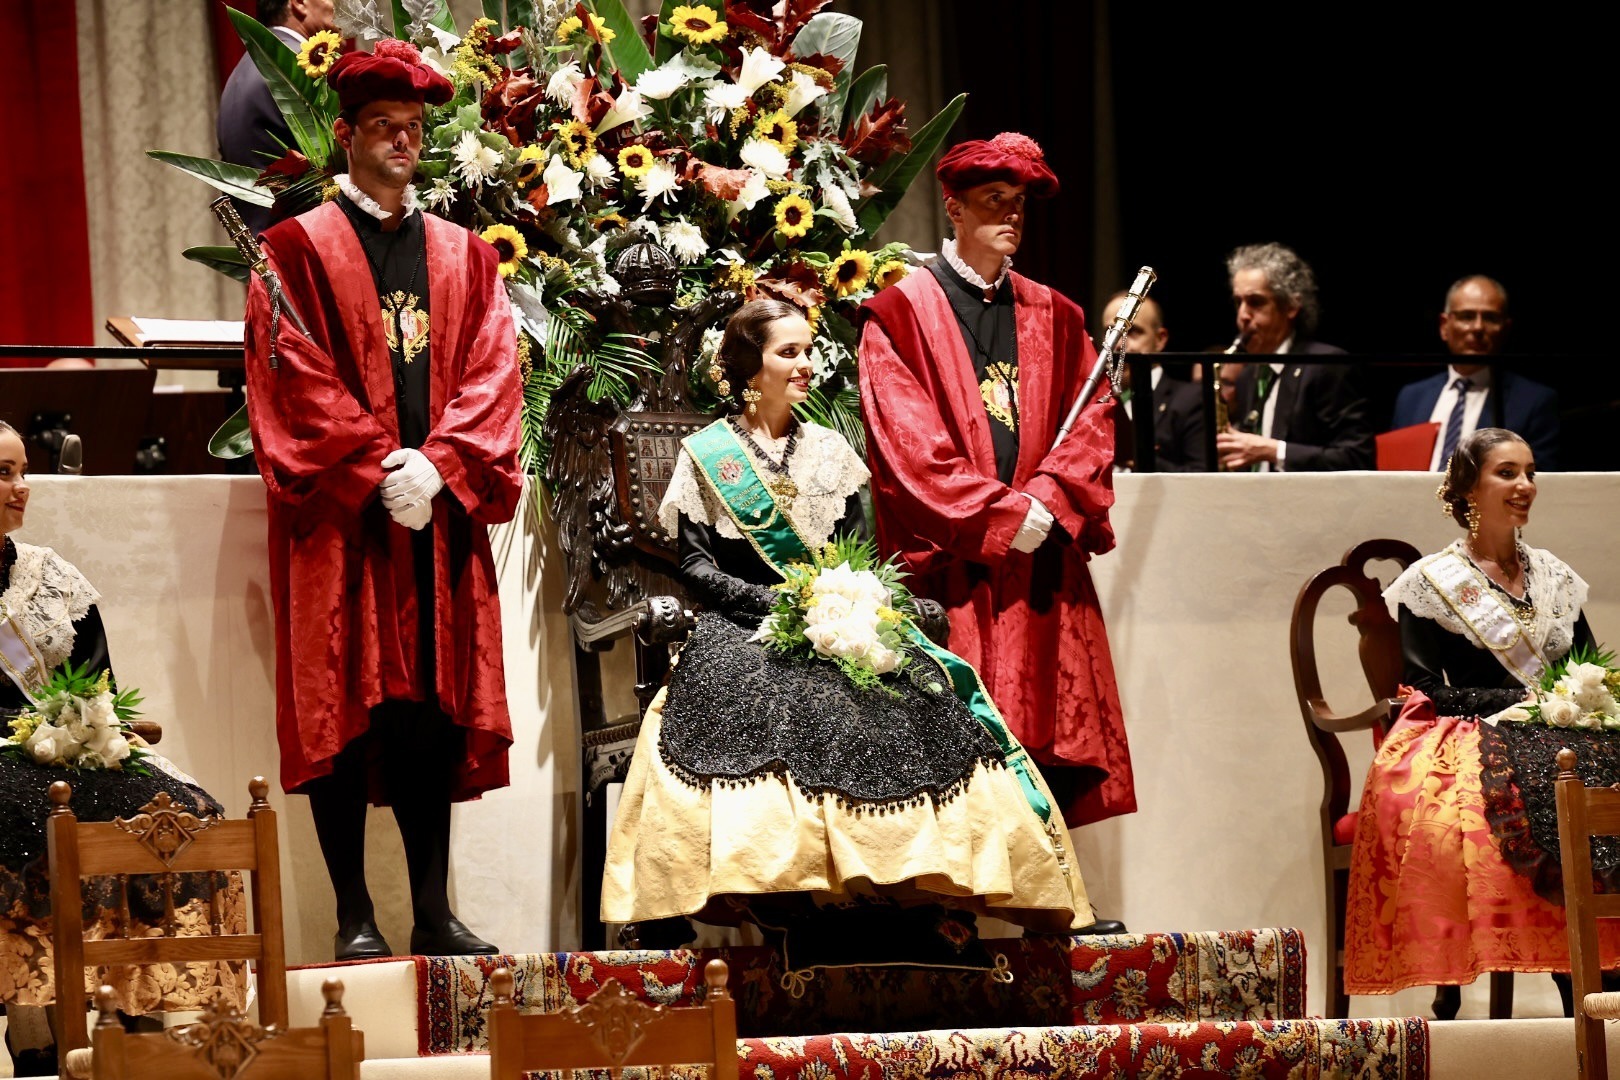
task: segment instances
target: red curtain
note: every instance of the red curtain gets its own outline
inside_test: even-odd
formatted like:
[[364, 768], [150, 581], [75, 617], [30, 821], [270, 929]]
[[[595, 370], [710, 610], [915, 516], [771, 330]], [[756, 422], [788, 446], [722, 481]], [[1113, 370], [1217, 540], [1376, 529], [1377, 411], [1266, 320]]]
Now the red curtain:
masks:
[[[74, 4], [53, 0], [8, 0], [0, 5], [0, 39], [16, 45], [0, 68], [0, 143], [6, 150], [0, 161], [0, 344], [91, 344], [94, 334]], [[0, 367], [27, 366], [27, 362], [0, 359]]]
[[226, 11], [227, 7], [234, 8], [256, 18], [256, 0], [221, 0], [209, 7], [218, 69], [218, 81], [221, 89], [237, 63], [245, 54], [245, 49]]

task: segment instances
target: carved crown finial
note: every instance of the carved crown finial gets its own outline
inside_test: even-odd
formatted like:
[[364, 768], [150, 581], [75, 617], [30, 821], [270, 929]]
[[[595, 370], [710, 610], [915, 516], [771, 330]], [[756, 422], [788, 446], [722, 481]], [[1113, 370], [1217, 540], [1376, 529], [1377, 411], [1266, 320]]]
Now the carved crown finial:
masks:
[[58, 780], [52, 782], [48, 789], [48, 797], [54, 805], [52, 813], [63, 812], [69, 812], [68, 805], [72, 796], [72, 788], [67, 782]]
[[1572, 748], [1564, 747], [1559, 750], [1556, 756], [1556, 761], [1559, 771], [1559, 778], [1575, 778], [1576, 753]]
[[342, 1001], [345, 987], [341, 979], [335, 978], [328, 978], [323, 981], [321, 989], [325, 1004], [323, 1011], [323, 1016], [344, 1015]]

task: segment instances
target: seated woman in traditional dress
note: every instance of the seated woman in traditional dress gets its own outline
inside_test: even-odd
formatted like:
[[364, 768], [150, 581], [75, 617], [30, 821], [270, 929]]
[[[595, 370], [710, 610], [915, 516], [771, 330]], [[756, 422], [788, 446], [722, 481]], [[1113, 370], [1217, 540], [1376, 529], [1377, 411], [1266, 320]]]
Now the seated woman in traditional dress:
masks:
[[[1484, 972], [1569, 970], [1553, 788], [1557, 749], [1575, 745], [1583, 761], [1615, 765], [1618, 746], [1608, 733], [1496, 720], [1503, 711], [1528, 701], [1546, 667], [1594, 640], [1583, 613], [1587, 583], [1557, 556], [1519, 540], [1536, 496], [1535, 463], [1529, 446], [1510, 430], [1489, 428], [1476, 431], [1453, 454], [1437, 495], [1468, 535], [1411, 565], [1383, 594], [1397, 603], [1407, 685], [1414, 690], [1368, 771], [1357, 822], [1346, 916], [1345, 989], [1350, 994], [1384, 994], [1419, 985], [1439, 985], [1434, 1008], [1444, 1019], [1457, 1014], [1459, 986]], [[1620, 960], [1620, 927], [1604, 925], [1605, 964]]]
[[725, 925], [747, 920], [781, 933], [786, 964], [795, 969], [838, 963], [919, 963], [988, 967], [968, 913], [985, 913], [1042, 932], [1065, 932], [1094, 922], [1067, 832], [1042, 779], [984, 694], [971, 668], [936, 646], [908, 646], [917, 664], [941, 664], [931, 686], [906, 678], [885, 679], [894, 693], [859, 689], [831, 662], [790, 658], [750, 640], [775, 601], [787, 564], [806, 561], [832, 537], [865, 530], [859, 491], [868, 477], [866, 466], [839, 433], [792, 416], [811, 384], [810, 329], [795, 307], [757, 299], [730, 319], [718, 353], [719, 393], [747, 404], [685, 441], [660, 511], [660, 522], [678, 539], [682, 576], [704, 610], [670, 678], [648, 709], [617, 812], [606, 865], [601, 913], [604, 922], [641, 924], [683, 916]]
[[[144, 777], [117, 770], [64, 770], [15, 753], [0, 754], [0, 1002], [7, 1015], [7, 1044], [14, 1060], [14, 1075], [55, 1075], [57, 1062], [43, 1009], [55, 1000], [45, 823], [52, 806], [47, 793], [52, 782], [65, 779], [73, 788], [72, 808], [81, 819], [102, 820], [134, 815], [160, 791], [168, 791], [177, 804], [198, 814], [222, 813], [220, 805], [155, 754], [143, 759], [153, 773]], [[49, 548], [18, 542], [10, 535], [23, 524], [30, 495], [25, 447], [16, 430], [0, 421], [0, 740], [11, 735], [10, 720], [29, 708], [49, 676], [66, 662], [93, 672], [112, 671], [96, 591], [73, 565]], [[231, 974], [218, 965], [197, 964], [182, 972], [176, 985], [163, 989], [140, 968], [109, 968], [104, 979], [118, 992], [120, 1008], [129, 1013], [200, 1007]], [[117, 917], [112, 882], [86, 881], [87, 906], [84, 915], [87, 936], [99, 937]], [[133, 878], [130, 898], [136, 936], [164, 913], [162, 894], [152, 879]], [[186, 903], [206, 894], [206, 880], [187, 874], [175, 894], [183, 918], [203, 918], [202, 900]], [[237, 921], [243, 921], [240, 885], [218, 885]], [[83, 1022], [83, 1003], [68, 1022]], [[242, 1004], [242, 987], [231, 986], [235, 1001]]]

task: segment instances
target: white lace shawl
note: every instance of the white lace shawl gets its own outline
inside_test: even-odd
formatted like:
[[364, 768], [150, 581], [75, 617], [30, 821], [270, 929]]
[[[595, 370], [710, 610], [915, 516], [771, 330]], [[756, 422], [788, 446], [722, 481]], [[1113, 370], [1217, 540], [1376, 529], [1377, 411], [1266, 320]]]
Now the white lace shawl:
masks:
[[[1549, 661], [1565, 655], [1573, 645], [1573, 630], [1588, 596], [1589, 586], [1573, 569], [1546, 550], [1521, 544], [1529, 575], [1527, 595], [1535, 610], [1535, 619], [1530, 630], [1530, 639]], [[1415, 615], [1433, 620], [1452, 633], [1462, 636], [1479, 648], [1487, 648], [1469, 626], [1452, 609], [1434, 585], [1422, 572], [1424, 566], [1446, 555], [1457, 554], [1472, 565], [1463, 541], [1459, 539], [1441, 551], [1424, 557], [1403, 572], [1383, 593], [1384, 599], [1402, 604]], [[1480, 572], [1480, 582], [1488, 584], [1488, 579]]]
[[[801, 422], [798, 429], [797, 444], [788, 469], [799, 490], [788, 513], [806, 540], [817, 547], [828, 540], [843, 514], [849, 497], [869, 480], [869, 470], [843, 437], [831, 429], [813, 423]], [[660, 526], [672, 536], [678, 535], [678, 516], [683, 514], [693, 521], [714, 527], [728, 539], [744, 539], [740, 530], [699, 472], [688, 449], [683, 445], [658, 513]], [[762, 463], [755, 467], [767, 480], [771, 474]], [[744, 439], [744, 448], [757, 456], [758, 451]]]
[[10, 585], [0, 597], [7, 609], [27, 631], [39, 648], [48, 669], [56, 669], [71, 655], [75, 640], [74, 621], [83, 617], [101, 597], [75, 566], [50, 549], [14, 541], [18, 555], [12, 568]]

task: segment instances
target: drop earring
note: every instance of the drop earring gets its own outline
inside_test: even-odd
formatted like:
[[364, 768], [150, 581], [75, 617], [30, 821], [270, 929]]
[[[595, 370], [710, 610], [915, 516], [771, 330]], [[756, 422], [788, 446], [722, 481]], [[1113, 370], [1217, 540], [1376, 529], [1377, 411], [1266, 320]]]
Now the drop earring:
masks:
[[742, 398], [747, 403], [746, 411], [749, 416], [753, 416], [757, 415], [757, 404], [762, 396], [760, 391], [750, 386], [746, 388], [742, 391]]

